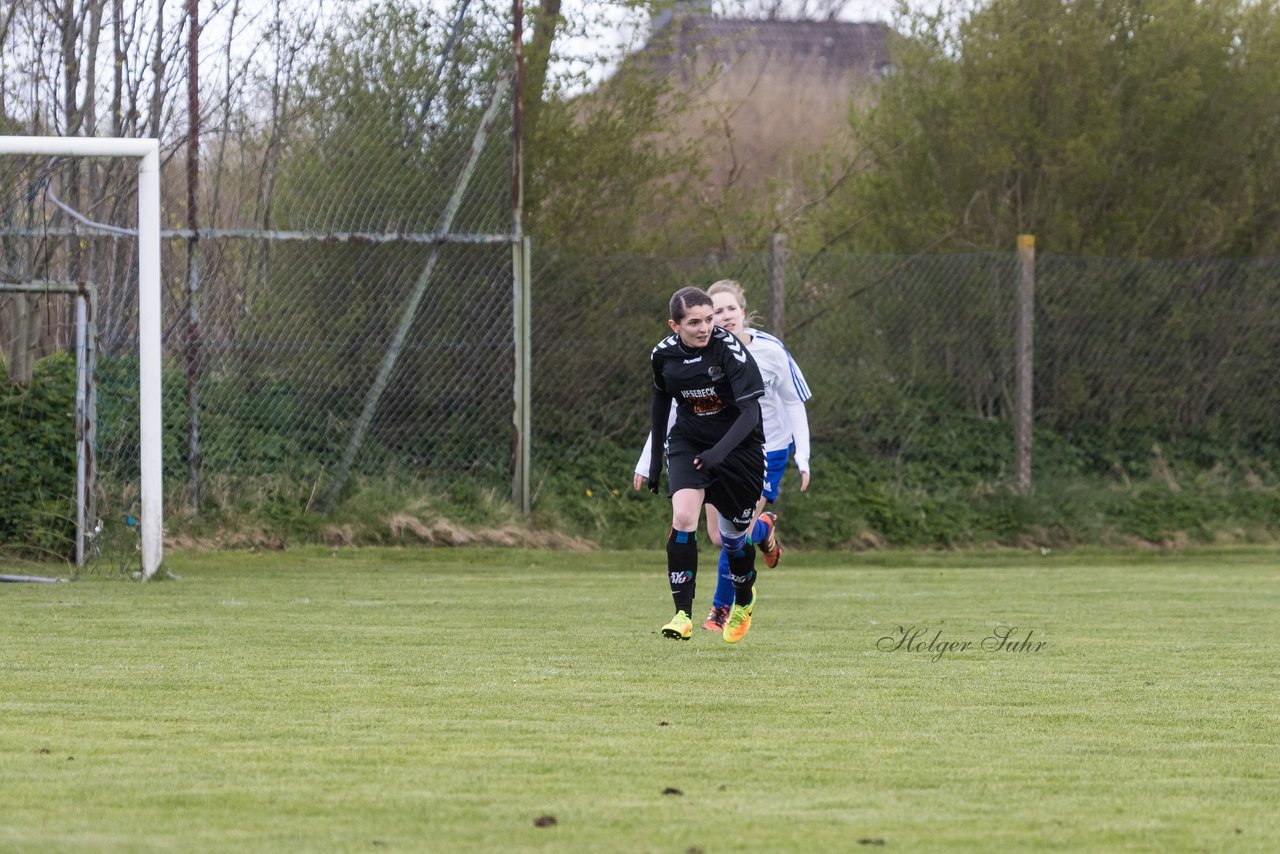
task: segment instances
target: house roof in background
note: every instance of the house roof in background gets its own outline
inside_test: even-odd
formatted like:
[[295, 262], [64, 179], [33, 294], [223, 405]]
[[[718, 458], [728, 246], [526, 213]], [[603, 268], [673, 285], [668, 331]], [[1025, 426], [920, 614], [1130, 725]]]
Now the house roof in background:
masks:
[[691, 16], [674, 16], [650, 37], [649, 47], [673, 43], [674, 50], [658, 63], [669, 66], [675, 58], [696, 55], [715, 62], [728, 62], [747, 53], [762, 53], [770, 59], [796, 65], [816, 65], [825, 67], [827, 73], [841, 75], [850, 72], [877, 73], [888, 64], [887, 42], [890, 29], [885, 23], [873, 22], [767, 20]]

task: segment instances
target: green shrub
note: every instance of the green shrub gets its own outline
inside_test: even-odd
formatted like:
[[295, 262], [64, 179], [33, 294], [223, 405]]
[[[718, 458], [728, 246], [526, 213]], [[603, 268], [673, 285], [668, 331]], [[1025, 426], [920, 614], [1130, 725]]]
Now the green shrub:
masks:
[[[813, 487], [802, 495], [794, 466], [787, 477], [779, 506], [784, 542], [799, 549], [1060, 545], [1270, 539], [1280, 531], [1280, 436], [1252, 435], [1240, 440], [1210, 433], [1162, 434], [1150, 428], [1103, 429], [1076, 427], [1068, 434], [1041, 427], [1034, 432], [1034, 494], [1019, 496], [1012, 490], [1014, 437], [1010, 421], [975, 415], [946, 384], [904, 383], [867, 397], [867, 407], [846, 414], [840, 428], [815, 437]], [[484, 464], [462, 468], [439, 451], [457, 443], [456, 436], [389, 419], [383, 431], [371, 430], [352, 477], [331, 512], [322, 517], [314, 508], [350, 435], [354, 411], [336, 417], [319, 392], [280, 377], [212, 374], [201, 384], [204, 485], [198, 514], [180, 505], [186, 474], [185, 376], [175, 362], [164, 370], [166, 495], [170, 498], [169, 531], [218, 539], [219, 532], [250, 531], [291, 543], [330, 537], [335, 526], [354, 542], [387, 542], [388, 519], [432, 513], [464, 527], [508, 526], [510, 476], [504, 462], [509, 439], [499, 432], [485, 438]], [[660, 547], [671, 517], [664, 484], [662, 497], [631, 490], [632, 471], [644, 429], [632, 420], [608, 434], [599, 423], [580, 434], [562, 435], [537, 423], [533, 454], [531, 526], [619, 548]], [[136, 477], [137, 419], [136, 362], [117, 358], [100, 361], [100, 452], [105, 480]], [[8, 506], [54, 509], [66, 523], [63, 503], [34, 504], [29, 496]], [[44, 484], [40, 495], [69, 497], [70, 487]], [[58, 446], [69, 455], [75, 451], [69, 439]], [[109, 482], [111, 494], [129, 491]], [[8, 477], [5, 486], [29, 481]], [[52, 462], [42, 450], [39, 465]]]
[[10, 386], [6, 372], [0, 371], [0, 543], [36, 556], [74, 557], [75, 425], [75, 362], [67, 353], [58, 353], [37, 361], [29, 387]]

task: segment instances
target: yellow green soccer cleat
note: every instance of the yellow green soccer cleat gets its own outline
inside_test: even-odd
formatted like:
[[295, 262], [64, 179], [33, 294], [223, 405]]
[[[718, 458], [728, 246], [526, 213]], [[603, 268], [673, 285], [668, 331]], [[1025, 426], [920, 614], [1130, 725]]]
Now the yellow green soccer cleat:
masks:
[[669, 623], [663, 626], [661, 631], [663, 636], [668, 638], [684, 640], [688, 641], [691, 637], [693, 628], [691, 619], [687, 613], [683, 611], [678, 611]]
[[756, 590], [753, 586], [751, 601], [745, 606], [733, 605], [723, 631], [723, 640], [728, 643], [736, 643], [746, 636], [749, 630], [756, 597]]

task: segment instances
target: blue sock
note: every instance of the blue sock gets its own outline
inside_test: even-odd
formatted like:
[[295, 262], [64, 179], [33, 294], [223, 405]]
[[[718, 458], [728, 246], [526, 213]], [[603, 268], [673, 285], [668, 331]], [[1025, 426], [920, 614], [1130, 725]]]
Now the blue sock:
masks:
[[734, 601], [734, 588], [729, 573], [729, 566], [728, 555], [722, 547], [720, 552], [716, 588], [713, 600], [713, 607], [727, 607], [732, 605]]
[[757, 519], [754, 524], [751, 531], [751, 542], [755, 544], [760, 544], [764, 542], [768, 534], [768, 527], [761, 519]]

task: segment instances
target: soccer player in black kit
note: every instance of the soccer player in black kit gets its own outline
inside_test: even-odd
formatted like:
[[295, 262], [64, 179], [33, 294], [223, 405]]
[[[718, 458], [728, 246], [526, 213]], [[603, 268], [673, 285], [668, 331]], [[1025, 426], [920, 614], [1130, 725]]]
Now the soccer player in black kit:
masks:
[[[664, 444], [673, 514], [667, 549], [669, 581], [677, 613], [661, 630], [665, 637], [688, 640], [692, 633], [691, 617], [698, 563], [696, 535], [704, 501], [720, 510], [720, 531], [734, 589], [734, 603], [722, 634], [728, 643], [738, 643], [748, 632], [755, 603], [755, 551], [747, 536], [763, 485], [766, 465], [759, 399], [765, 392], [761, 373], [745, 346], [732, 334], [713, 324], [713, 301], [705, 291], [688, 286], [671, 296], [669, 325], [674, 334], [662, 340], [652, 351], [654, 386], [651, 405], [651, 439], [654, 449]], [[650, 491], [657, 492], [663, 457], [653, 453], [648, 476]], [[673, 397], [678, 408], [675, 424], [667, 434], [668, 417]]]

